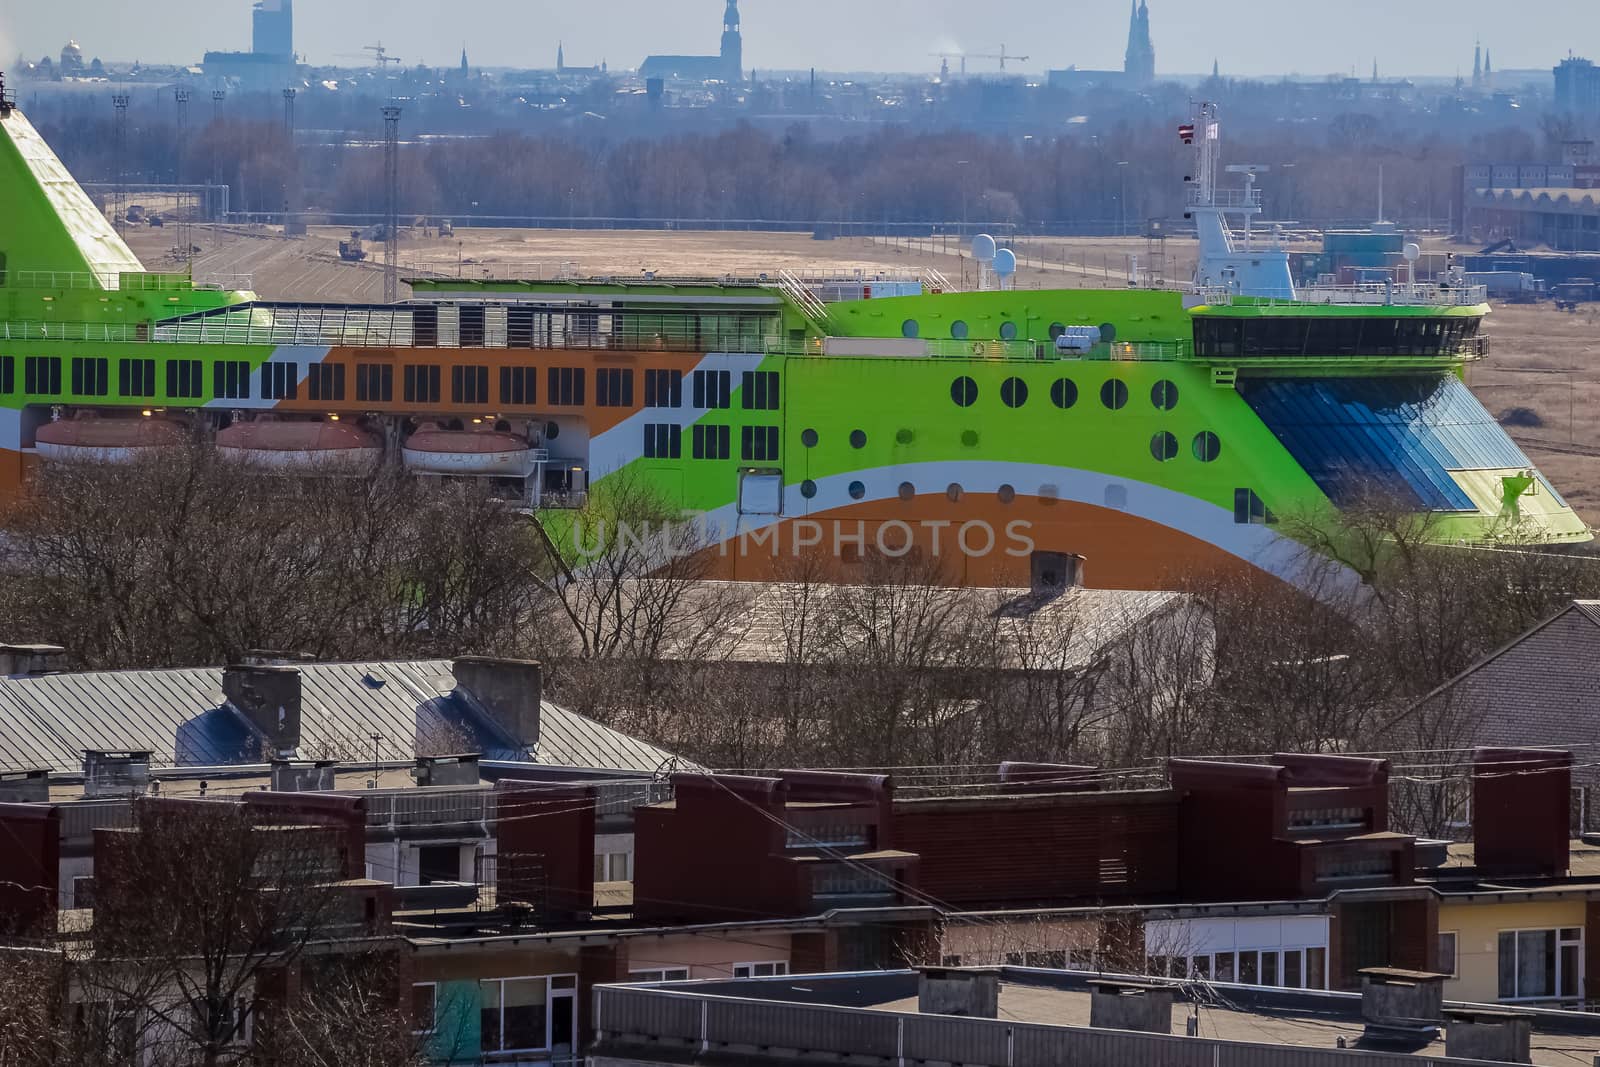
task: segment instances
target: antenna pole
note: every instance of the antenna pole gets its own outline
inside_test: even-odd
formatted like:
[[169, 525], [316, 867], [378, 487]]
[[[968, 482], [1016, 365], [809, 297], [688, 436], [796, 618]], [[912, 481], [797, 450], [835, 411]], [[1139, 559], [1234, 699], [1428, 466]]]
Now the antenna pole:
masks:
[[180, 244], [180, 259], [188, 265], [191, 275], [193, 267], [192, 254], [193, 244], [189, 229], [191, 215], [184, 211], [184, 193], [181, 187], [185, 183], [188, 148], [188, 107], [191, 97], [189, 89], [179, 87], [174, 90], [176, 109], [177, 143], [175, 175], [179, 187], [176, 205], [177, 234]]
[[124, 226], [126, 191], [126, 133], [127, 113], [130, 101], [129, 95], [125, 93], [113, 94], [113, 103], [115, 111], [114, 140], [114, 148], [116, 179], [114, 198], [114, 225], [120, 236]]
[[402, 109], [393, 103], [383, 108], [386, 139], [386, 188], [384, 302], [393, 303], [398, 300], [398, 184], [399, 178], [398, 155], [398, 127]]

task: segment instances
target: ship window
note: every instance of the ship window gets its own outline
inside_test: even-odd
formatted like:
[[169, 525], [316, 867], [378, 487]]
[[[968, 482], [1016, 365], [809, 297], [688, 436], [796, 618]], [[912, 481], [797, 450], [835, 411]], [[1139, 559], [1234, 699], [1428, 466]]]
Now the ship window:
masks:
[[947, 486], [946, 493], [947, 498], [952, 502], [959, 502], [963, 494], [962, 486], [958, 483], [952, 483]]
[[1192, 443], [1192, 450], [1196, 459], [1203, 463], [1214, 462], [1220, 454], [1220, 440], [1216, 434], [1209, 431], [1203, 431], [1195, 436]]
[[596, 370], [596, 402], [599, 407], [632, 407], [634, 402], [634, 372], [628, 368], [602, 368]]
[[119, 364], [119, 395], [125, 397], [154, 397], [156, 393], [155, 359], [120, 359]]
[[730, 427], [726, 425], [709, 425], [697, 424], [692, 427], [692, 455], [693, 459], [714, 460], [728, 460], [731, 454], [730, 438]]
[[356, 363], [356, 399], [365, 403], [385, 404], [394, 399], [394, 367], [386, 363]]
[[[297, 400], [299, 375], [299, 365], [294, 362], [270, 362], [263, 365], [261, 377], [261, 398], [273, 400], [284, 399]], [[148, 395], [154, 395], [152, 377], [152, 391]]]
[[916, 319], [906, 319], [902, 324], [902, 337], [913, 339], [918, 337], [920, 332], [920, 326]]
[[746, 426], [741, 429], [741, 459], [747, 462], [774, 462], [778, 461], [779, 445], [779, 434], [778, 427]]
[[813, 499], [817, 494], [818, 488], [816, 482], [808, 479], [802, 482], [800, 489], [802, 496], [806, 499]]
[[1117, 379], [1112, 379], [1104, 382], [1100, 394], [1102, 403], [1108, 410], [1119, 410], [1126, 405], [1128, 398], [1128, 389], [1125, 383]]
[[59, 357], [26, 357], [24, 363], [24, 392], [31, 395], [58, 395], [61, 391], [61, 370]]
[[459, 308], [459, 345], [463, 348], [480, 348], [484, 346], [486, 337], [486, 308], [482, 305], [464, 305]]
[[1164, 379], [1159, 381], [1152, 387], [1151, 398], [1152, 403], [1158, 410], [1169, 411], [1175, 408], [1178, 402], [1178, 388], [1174, 382]]
[[1050, 325], [1048, 333], [1049, 339], [1053, 342], [1065, 333], [1065, 328], [1064, 324], [1057, 322]]
[[860, 480], [849, 483], [848, 492], [851, 498], [855, 500], [860, 500], [865, 496], [866, 490], [864, 484]]
[[[11, 356], [0, 357], [0, 392], [11, 395], [15, 390], [15, 359]], [[145, 362], [151, 363], [151, 374], [153, 382], [153, 360]]]
[[779, 408], [779, 376], [777, 372], [763, 371], [747, 371], [742, 374], [741, 389], [742, 406], [748, 410], [775, 410]]
[[694, 371], [693, 376], [693, 407], [709, 410], [729, 408], [731, 395], [731, 371]]
[[1078, 389], [1072, 380], [1065, 378], [1061, 378], [1052, 383], [1050, 395], [1052, 403], [1060, 409], [1068, 409], [1074, 406], [1078, 397]]
[[1009, 484], [1002, 484], [997, 491], [997, 498], [1000, 504], [1010, 504], [1015, 500], [1016, 494], [1014, 487]]
[[308, 397], [314, 401], [343, 401], [345, 397], [345, 365], [341, 363], [318, 363], [308, 366]]
[[204, 386], [202, 374], [203, 365], [200, 360], [174, 359], [168, 361], [166, 368], [166, 391], [168, 396], [174, 398], [198, 398], [203, 396]]
[[72, 393], [84, 396], [106, 396], [109, 391], [109, 362], [107, 358], [91, 357], [73, 357], [71, 365]]
[[1252, 490], [1245, 488], [1235, 489], [1234, 498], [1234, 523], [1244, 525], [1269, 525], [1276, 524], [1277, 518], [1265, 505], [1261, 498]]
[[452, 367], [451, 382], [452, 403], [460, 404], [481, 405], [489, 403], [488, 376], [488, 367], [479, 365], [457, 365]]
[[972, 377], [962, 376], [954, 380], [951, 387], [951, 398], [958, 407], [970, 407], [975, 403], [978, 395], [978, 388]]
[[551, 405], [574, 406], [583, 406], [585, 402], [586, 372], [584, 368], [562, 367], [552, 367], [548, 369], [547, 384], [547, 400]]
[[509, 405], [530, 406], [537, 402], [537, 390], [538, 368], [513, 366], [500, 368], [500, 403]]
[[1150, 447], [1153, 457], [1159, 462], [1165, 462], [1175, 459], [1178, 453], [1179, 447], [1177, 438], [1171, 433], [1166, 431], [1162, 431], [1157, 433], [1152, 437]]
[[1028, 389], [1024, 380], [1018, 377], [1013, 377], [1005, 379], [1001, 386], [1000, 393], [1002, 401], [1008, 407], [1017, 408], [1022, 406], [1026, 403], [1028, 395]]
[[951, 337], [958, 340], [965, 340], [969, 335], [969, 329], [967, 323], [962, 320], [954, 320], [951, 325]]
[[405, 365], [403, 372], [403, 399], [408, 403], [437, 404], [441, 399], [441, 368], [437, 365]]
[[646, 458], [663, 459], [676, 459], [681, 457], [681, 426], [674, 424], [645, 424], [644, 429], [644, 454]]
[[901, 482], [898, 487], [898, 495], [900, 500], [908, 502], [912, 501], [916, 495], [916, 490], [914, 484], [910, 482]]
[[645, 370], [645, 406], [650, 407], [680, 407], [682, 403], [682, 385], [683, 373], [678, 370]]
[[849, 442], [852, 448], [858, 450], [864, 448], [867, 443], [867, 436], [864, 431], [857, 429], [852, 431], [849, 438]]
[[213, 396], [219, 399], [248, 399], [251, 394], [251, 368], [248, 361], [222, 360], [213, 364]]
[[812, 448], [816, 447], [819, 441], [819, 435], [815, 429], [808, 428], [802, 431], [801, 438], [802, 445], [806, 448]]
[[1006, 321], [1001, 324], [999, 333], [1002, 340], [1008, 341], [1015, 340], [1018, 333], [1018, 329], [1015, 323], [1010, 321]]

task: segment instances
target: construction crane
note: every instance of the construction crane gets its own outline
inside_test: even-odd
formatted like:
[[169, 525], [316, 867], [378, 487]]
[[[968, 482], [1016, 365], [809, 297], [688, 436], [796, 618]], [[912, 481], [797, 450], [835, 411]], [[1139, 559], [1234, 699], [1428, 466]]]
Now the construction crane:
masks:
[[932, 56], [946, 62], [951, 59], [960, 59], [960, 74], [966, 74], [966, 59], [989, 59], [998, 60], [1000, 70], [1004, 71], [1008, 61], [1027, 62], [1031, 56], [1007, 53], [1006, 47], [1002, 45], [998, 53], [931, 53]]
[[399, 58], [388, 55], [384, 46], [380, 42], [374, 45], [364, 46], [364, 51], [371, 52], [377, 65], [380, 69], [385, 69], [390, 62], [399, 65], [403, 61]]

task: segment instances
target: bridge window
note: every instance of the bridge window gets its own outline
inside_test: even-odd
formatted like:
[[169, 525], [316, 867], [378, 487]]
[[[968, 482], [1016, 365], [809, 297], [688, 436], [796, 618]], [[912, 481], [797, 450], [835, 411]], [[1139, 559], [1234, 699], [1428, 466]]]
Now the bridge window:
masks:
[[488, 367], [479, 365], [458, 365], [451, 368], [452, 402], [457, 404], [478, 405], [489, 404]]
[[169, 398], [189, 399], [200, 398], [204, 396], [203, 364], [200, 360], [173, 359], [168, 361], [166, 368], [166, 391]]
[[586, 372], [584, 368], [562, 367], [553, 367], [548, 369], [547, 380], [547, 400], [551, 405], [574, 406], [581, 406], [585, 405], [586, 381]]
[[437, 404], [441, 399], [441, 368], [437, 365], [405, 365], [403, 372], [403, 399], [408, 403]]
[[728, 460], [731, 455], [731, 428], [726, 425], [709, 425], [697, 424], [692, 427], [692, 458], [704, 460]]
[[393, 400], [394, 370], [393, 365], [365, 363], [356, 365], [356, 398], [358, 402], [387, 403]]
[[601, 368], [596, 371], [596, 400], [599, 407], [632, 407], [634, 403], [634, 372], [627, 368]]
[[502, 404], [526, 406], [536, 404], [538, 368], [529, 367], [502, 367], [500, 371], [500, 398]]
[[693, 376], [693, 406], [702, 409], [725, 409], [731, 406], [731, 372], [725, 371], [694, 371]]
[[[263, 365], [261, 377], [261, 398], [275, 400], [282, 399], [297, 400], [299, 373], [298, 364], [293, 362], [269, 362]], [[154, 395], [152, 375], [152, 391], [146, 395]]]
[[26, 357], [24, 363], [24, 392], [30, 395], [59, 395], [61, 391], [61, 367], [59, 357]]
[[343, 401], [345, 397], [345, 365], [341, 363], [316, 363], [308, 366], [308, 397], [314, 401]]
[[682, 386], [683, 372], [676, 370], [645, 370], [645, 406], [650, 407], [668, 407], [675, 408], [682, 406]]
[[106, 396], [109, 391], [109, 362], [107, 358], [87, 357], [73, 357], [71, 365], [71, 381], [73, 394], [84, 396]]
[[741, 458], [747, 462], [777, 462], [779, 453], [779, 432], [777, 427], [745, 426], [741, 432]]
[[775, 410], [779, 408], [779, 376], [777, 372], [747, 372], [742, 374], [741, 393], [743, 408], [750, 410]]
[[251, 368], [247, 361], [221, 360], [213, 364], [213, 396], [219, 399], [248, 399], [251, 394], [250, 384]]
[[682, 435], [681, 426], [674, 424], [647, 424], [644, 428], [644, 454], [646, 458], [661, 459], [677, 459], [681, 457], [681, 441]]

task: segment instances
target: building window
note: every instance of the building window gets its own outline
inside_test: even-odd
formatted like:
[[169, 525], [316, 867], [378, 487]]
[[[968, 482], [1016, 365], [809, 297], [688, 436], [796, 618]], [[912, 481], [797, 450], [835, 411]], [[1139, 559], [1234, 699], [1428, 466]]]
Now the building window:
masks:
[[1175, 383], [1169, 380], [1160, 380], [1152, 388], [1151, 397], [1152, 403], [1158, 410], [1169, 411], [1175, 408], [1178, 402], [1178, 389]]
[[1204, 431], [1195, 436], [1192, 443], [1193, 456], [1202, 463], [1214, 462], [1220, 456], [1220, 440], [1214, 432]]
[[341, 363], [315, 363], [308, 366], [308, 398], [314, 401], [343, 401], [345, 397], [345, 365]]
[[749, 410], [777, 410], [780, 406], [779, 377], [778, 372], [760, 371], [747, 371], [742, 374], [741, 389], [742, 407]]
[[1235, 524], [1262, 525], [1274, 525], [1277, 521], [1276, 517], [1265, 505], [1261, 498], [1250, 489], [1241, 488], [1234, 491]]
[[978, 394], [978, 387], [971, 377], [963, 376], [954, 380], [951, 387], [951, 393], [952, 399], [956, 405], [964, 408], [972, 406], [976, 401]]
[[445, 845], [426, 845], [417, 847], [418, 875], [417, 885], [428, 885], [444, 882], [457, 882], [461, 880], [460, 847], [454, 844]]
[[644, 429], [644, 454], [646, 458], [661, 459], [677, 459], [681, 457], [681, 426], [674, 424], [645, 424]]
[[641, 983], [687, 981], [689, 977], [689, 972], [687, 968], [660, 968], [656, 969], [633, 970], [629, 972], [630, 981]]
[[493, 979], [480, 981], [480, 1042], [482, 1052], [521, 1052], [540, 1051], [546, 1048], [549, 982], [545, 977]]
[[433, 1034], [437, 1026], [437, 984], [432, 982], [413, 983], [411, 1002], [413, 1033], [419, 1035]]
[[537, 396], [537, 381], [538, 369], [531, 367], [502, 367], [500, 371], [500, 398], [502, 404], [527, 406], [536, 404]]
[[599, 882], [625, 882], [631, 880], [631, 856], [628, 852], [598, 853], [594, 857], [594, 881]]
[[1439, 931], [1438, 964], [1437, 971], [1453, 978], [1459, 978], [1458, 957], [1458, 934], [1454, 931]]
[[109, 391], [109, 359], [94, 357], [73, 357], [71, 365], [72, 393], [84, 396], [106, 396]]
[[247, 361], [222, 360], [213, 364], [213, 396], [218, 399], [248, 399], [251, 394], [251, 366]]
[[383, 364], [363, 363], [356, 366], [356, 398], [358, 402], [389, 403], [393, 398], [393, 365]]
[[1026, 383], [1020, 378], [1012, 377], [1006, 379], [1001, 386], [1000, 393], [1002, 401], [1006, 406], [1013, 408], [1021, 407], [1027, 402], [1028, 390]]
[[61, 391], [61, 365], [59, 357], [24, 357], [24, 393], [31, 395], [59, 395]]
[[731, 455], [731, 438], [730, 427], [726, 425], [705, 425], [697, 424], [692, 427], [692, 455], [693, 459], [716, 460], [728, 460]]
[[403, 370], [403, 398], [406, 403], [438, 404], [441, 396], [441, 368], [437, 365], [406, 365]]
[[166, 368], [166, 392], [170, 398], [200, 398], [204, 396], [203, 365], [200, 360], [174, 359], [168, 361]]
[[677, 370], [646, 370], [645, 375], [645, 407], [667, 407], [676, 408], [682, 406], [682, 372]]
[[585, 405], [586, 381], [586, 372], [584, 368], [561, 367], [548, 368], [547, 381], [547, 399], [550, 404], [568, 406], [581, 406]]
[[1116, 379], [1111, 379], [1103, 384], [1100, 395], [1103, 406], [1110, 410], [1119, 410], [1126, 405], [1128, 398], [1128, 391], [1126, 383]]
[[731, 371], [693, 371], [693, 406], [702, 409], [725, 409], [730, 407], [731, 389]]
[[597, 405], [603, 407], [632, 407], [634, 403], [634, 372], [627, 368], [601, 368], [596, 371], [596, 397]]
[[1498, 938], [1498, 999], [1503, 1000], [1578, 999], [1582, 974], [1583, 932], [1581, 928], [1501, 931]]
[[1165, 462], [1175, 459], [1179, 450], [1178, 439], [1170, 432], [1162, 431], [1157, 433], [1152, 437], [1150, 447], [1153, 457], [1159, 462]]
[[1051, 402], [1060, 409], [1068, 409], [1074, 406], [1078, 398], [1078, 389], [1072, 380], [1062, 377], [1051, 384]]
[[[15, 359], [11, 356], [0, 357], [0, 392], [11, 395], [15, 390]], [[146, 361], [151, 363], [153, 369], [153, 361]]]
[[787, 961], [773, 961], [769, 962], [743, 963], [734, 964], [732, 970], [735, 979], [780, 976], [789, 974]]
[[747, 462], [778, 462], [779, 434], [778, 427], [746, 426], [741, 429], [741, 459]]
[[488, 367], [479, 365], [458, 365], [452, 367], [451, 381], [452, 387], [452, 402], [456, 404], [483, 405], [489, 404]]
[[261, 382], [261, 398], [271, 400], [287, 399], [292, 400], [297, 399], [299, 375], [298, 364], [293, 362], [268, 362], [262, 367]]

